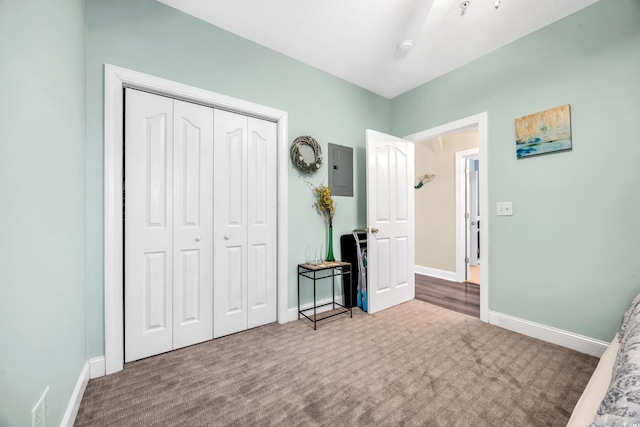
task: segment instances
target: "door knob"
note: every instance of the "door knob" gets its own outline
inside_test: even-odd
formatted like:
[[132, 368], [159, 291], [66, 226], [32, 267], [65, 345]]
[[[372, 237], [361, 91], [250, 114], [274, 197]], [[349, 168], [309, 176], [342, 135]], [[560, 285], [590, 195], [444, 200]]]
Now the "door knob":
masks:
[[372, 229], [371, 227], [371, 233], [374, 234], [378, 233], [379, 230], [377, 228], [373, 227]]
[[228, 234], [224, 236], [225, 240], [229, 240], [230, 238], [230, 234], [229, 236]]
[[195, 238], [196, 243], [197, 242], [200, 242], [201, 238], [201, 236], [200, 238], [199, 236]]

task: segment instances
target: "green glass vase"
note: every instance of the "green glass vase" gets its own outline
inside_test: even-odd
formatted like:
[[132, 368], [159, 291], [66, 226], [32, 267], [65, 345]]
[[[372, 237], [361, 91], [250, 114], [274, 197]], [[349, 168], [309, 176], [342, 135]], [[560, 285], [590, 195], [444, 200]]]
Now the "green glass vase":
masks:
[[328, 252], [327, 256], [326, 261], [335, 261], [335, 259], [333, 251], [333, 230], [332, 226], [329, 227], [328, 242]]

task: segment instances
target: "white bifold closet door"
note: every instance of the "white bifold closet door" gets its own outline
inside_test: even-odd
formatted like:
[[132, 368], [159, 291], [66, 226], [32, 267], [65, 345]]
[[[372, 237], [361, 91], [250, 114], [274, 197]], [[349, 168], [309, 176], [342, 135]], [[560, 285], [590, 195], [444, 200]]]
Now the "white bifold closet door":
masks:
[[276, 142], [277, 132], [275, 123], [215, 109], [214, 114], [214, 195], [215, 217], [214, 244], [214, 338], [276, 321], [276, 196]]
[[212, 339], [213, 303], [213, 109], [127, 88], [125, 99], [125, 291], [125, 362], [131, 361]]

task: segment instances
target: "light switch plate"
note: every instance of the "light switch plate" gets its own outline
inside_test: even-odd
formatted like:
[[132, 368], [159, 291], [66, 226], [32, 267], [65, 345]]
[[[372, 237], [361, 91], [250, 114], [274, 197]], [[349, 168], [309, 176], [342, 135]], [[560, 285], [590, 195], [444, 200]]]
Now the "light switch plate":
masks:
[[500, 216], [512, 216], [513, 214], [513, 203], [511, 202], [497, 202], [497, 215]]

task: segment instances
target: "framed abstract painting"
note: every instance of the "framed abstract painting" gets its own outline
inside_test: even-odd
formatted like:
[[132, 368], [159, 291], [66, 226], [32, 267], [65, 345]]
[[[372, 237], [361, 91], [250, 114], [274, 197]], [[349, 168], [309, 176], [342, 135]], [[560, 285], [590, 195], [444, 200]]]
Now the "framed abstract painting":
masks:
[[567, 104], [562, 106], [526, 116], [521, 117], [515, 120], [516, 145], [516, 154], [518, 159], [530, 156], [568, 150], [572, 149], [570, 107], [571, 105]]

